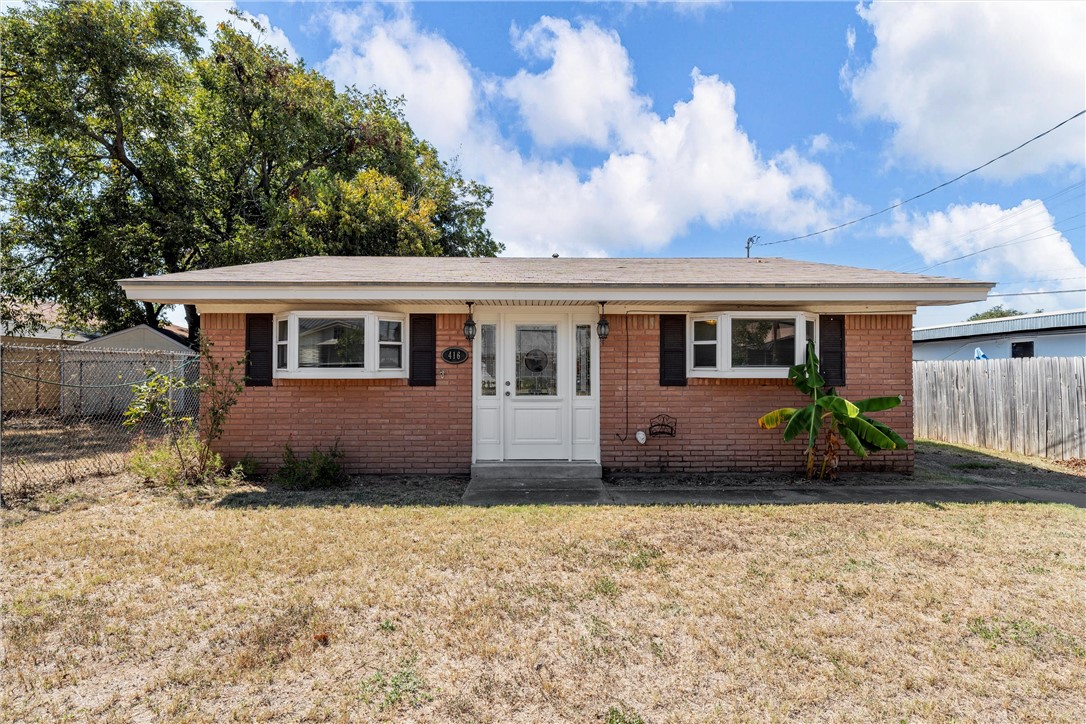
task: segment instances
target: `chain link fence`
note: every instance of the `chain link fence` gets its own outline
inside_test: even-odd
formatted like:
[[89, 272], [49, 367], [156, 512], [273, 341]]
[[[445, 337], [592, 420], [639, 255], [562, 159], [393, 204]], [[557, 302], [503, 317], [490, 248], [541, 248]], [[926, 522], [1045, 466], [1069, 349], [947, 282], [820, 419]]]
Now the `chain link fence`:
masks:
[[[124, 427], [123, 420], [134, 394], [133, 386], [145, 381], [149, 375], [166, 375], [194, 383], [200, 374], [197, 354], [156, 350], [92, 349], [81, 346], [30, 346], [6, 344], [0, 350], [2, 426], [0, 430], [0, 479], [5, 499], [19, 500], [61, 483], [70, 482], [92, 475], [111, 474], [122, 471], [133, 442], [139, 438], [158, 438], [164, 433], [160, 422], [149, 420], [134, 428]], [[173, 393], [169, 402], [174, 413], [196, 418], [199, 403], [197, 391], [184, 388]]]

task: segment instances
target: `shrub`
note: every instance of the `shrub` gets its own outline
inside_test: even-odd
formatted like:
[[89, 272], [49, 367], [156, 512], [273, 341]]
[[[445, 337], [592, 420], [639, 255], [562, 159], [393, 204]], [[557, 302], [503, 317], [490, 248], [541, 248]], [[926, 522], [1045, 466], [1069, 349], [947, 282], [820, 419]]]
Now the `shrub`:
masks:
[[[203, 364], [200, 379], [192, 384], [179, 376], [163, 375], [149, 368], [145, 382], [133, 386], [133, 399], [124, 416], [124, 426], [134, 428], [148, 420], [156, 420], [161, 423], [165, 434], [163, 439], [154, 443], [138, 442], [129, 461], [129, 468], [150, 484], [176, 488], [183, 485], [204, 485], [237, 482], [243, 477], [243, 470], [237, 466], [225, 476], [222, 458], [210, 448], [210, 443], [221, 437], [227, 416], [243, 389], [239, 363], [227, 365], [213, 355], [210, 342], [203, 341], [201, 345], [200, 356]], [[201, 397], [199, 420], [174, 408], [173, 393], [192, 389]]]
[[195, 431], [187, 431], [170, 438], [151, 442], [140, 440], [135, 444], [129, 462], [129, 468], [149, 485], [173, 488], [193, 484], [200, 485], [219, 484], [232, 481], [235, 475], [224, 475], [224, 466], [221, 456], [210, 450]]
[[338, 441], [326, 451], [317, 448], [313, 450], [304, 458], [297, 455], [289, 444], [284, 447], [283, 463], [275, 475], [276, 482], [288, 488], [298, 490], [311, 490], [344, 486], [349, 480], [340, 463], [343, 453], [339, 448]]

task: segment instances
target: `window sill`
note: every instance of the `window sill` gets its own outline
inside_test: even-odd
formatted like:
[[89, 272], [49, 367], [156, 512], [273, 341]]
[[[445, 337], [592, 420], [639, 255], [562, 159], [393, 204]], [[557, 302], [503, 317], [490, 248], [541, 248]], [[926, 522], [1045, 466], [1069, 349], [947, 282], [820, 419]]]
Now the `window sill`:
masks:
[[407, 379], [408, 375], [407, 370], [383, 370], [377, 371], [342, 369], [309, 369], [305, 370], [274, 370], [274, 379], [347, 379], [351, 380], [364, 379]]
[[752, 368], [725, 370], [693, 369], [687, 371], [687, 378], [737, 379], [787, 379], [790, 367], [773, 367], [771, 368]]

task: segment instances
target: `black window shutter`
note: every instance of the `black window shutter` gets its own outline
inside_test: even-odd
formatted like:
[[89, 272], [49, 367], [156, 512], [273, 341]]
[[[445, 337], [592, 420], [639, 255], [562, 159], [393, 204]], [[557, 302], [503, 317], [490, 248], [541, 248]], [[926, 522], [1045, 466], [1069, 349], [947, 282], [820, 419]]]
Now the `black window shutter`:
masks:
[[409, 359], [410, 363], [409, 382], [410, 386], [436, 386], [436, 314], [411, 314], [410, 319], [410, 328]]
[[686, 315], [660, 315], [660, 386], [683, 386], [687, 385], [686, 370]]
[[821, 374], [826, 381], [826, 385], [833, 387], [846, 385], [845, 366], [845, 320], [844, 315], [820, 315], [819, 322], [819, 337]]
[[245, 385], [250, 386], [272, 386], [273, 370], [273, 316], [269, 314], [247, 314], [246, 319], [246, 378]]

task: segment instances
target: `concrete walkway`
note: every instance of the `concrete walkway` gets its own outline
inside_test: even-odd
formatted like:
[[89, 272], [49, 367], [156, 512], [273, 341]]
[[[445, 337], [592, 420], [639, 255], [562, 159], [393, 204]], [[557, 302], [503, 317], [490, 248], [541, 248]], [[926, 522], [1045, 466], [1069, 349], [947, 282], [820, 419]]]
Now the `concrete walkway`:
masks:
[[1061, 503], [1086, 509], [1086, 492], [1073, 492], [1038, 488], [982, 485], [943, 486], [903, 485], [847, 485], [782, 488], [733, 487], [727, 488], [696, 487], [690, 488], [608, 486], [601, 481], [475, 480], [469, 485], [462, 498], [463, 504], [476, 506], [569, 504], [576, 505], [740, 505], [838, 503], [866, 503], [870, 504], [907, 502], [936, 503], [1021, 502]]

